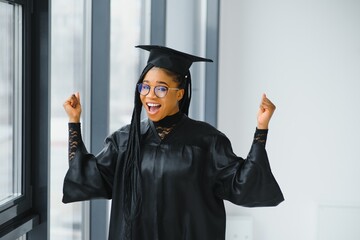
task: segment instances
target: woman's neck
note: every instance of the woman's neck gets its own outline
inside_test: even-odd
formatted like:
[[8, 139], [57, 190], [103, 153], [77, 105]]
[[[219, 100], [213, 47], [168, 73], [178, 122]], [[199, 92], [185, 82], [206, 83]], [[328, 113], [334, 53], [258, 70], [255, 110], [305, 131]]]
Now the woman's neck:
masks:
[[155, 127], [167, 127], [165, 128], [171, 127], [175, 125], [179, 122], [182, 117], [183, 114], [179, 111], [178, 112], [172, 115], [166, 117], [156, 122], [154, 122]]

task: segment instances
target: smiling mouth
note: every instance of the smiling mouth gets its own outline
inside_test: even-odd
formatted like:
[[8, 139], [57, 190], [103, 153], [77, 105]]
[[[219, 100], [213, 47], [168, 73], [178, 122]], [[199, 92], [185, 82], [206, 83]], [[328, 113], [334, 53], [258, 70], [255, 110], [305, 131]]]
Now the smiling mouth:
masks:
[[160, 108], [161, 106], [161, 104], [153, 103], [148, 103], [146, 104], [148, 108], [148, 112], [152, 114], [156, 113]]

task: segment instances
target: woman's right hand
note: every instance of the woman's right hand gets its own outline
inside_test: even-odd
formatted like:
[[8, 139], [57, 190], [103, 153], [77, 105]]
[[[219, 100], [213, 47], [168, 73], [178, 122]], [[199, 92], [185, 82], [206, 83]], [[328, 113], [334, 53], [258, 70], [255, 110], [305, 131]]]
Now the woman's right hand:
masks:
[[74, 123], [78, 123], [80, 122], [81, 110], [82, 112], [80, 101], [80, 96], [79, 92], [75, 92], [77, 93], [71, 95], [64, 103], [63, 106], [69, 118], [69, 122]]

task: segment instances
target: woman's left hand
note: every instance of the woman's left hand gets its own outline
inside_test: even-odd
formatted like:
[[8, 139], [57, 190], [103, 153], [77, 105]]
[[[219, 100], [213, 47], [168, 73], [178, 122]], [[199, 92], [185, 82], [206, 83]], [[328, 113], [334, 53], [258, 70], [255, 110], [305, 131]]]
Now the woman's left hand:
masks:
[[257, 116], [257, 128], [260, 129], [268, 129], [268, 126], [271, 118], [276, 108], [276, 107], [266, 96], [266, 94], [263, 94]]

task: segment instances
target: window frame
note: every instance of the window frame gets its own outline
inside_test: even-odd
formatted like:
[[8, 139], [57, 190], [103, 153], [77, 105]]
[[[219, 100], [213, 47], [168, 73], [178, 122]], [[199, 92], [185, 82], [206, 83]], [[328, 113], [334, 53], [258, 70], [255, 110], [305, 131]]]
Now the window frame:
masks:
[[[21, 142], [22, 130], [21, 121], [23, 120], [18, 121], [18, 115], [22, 116], [22, 107], [21, 102], [22, 98], [22, 94], [17, 92], [18, 88], [22, 86], [22, 51], [22, 32], [19, 31], [19, 20], [22, 24], [22, 6], [20, 4], [20, 15], [18, 10], [15, 6], [15, 4], [9, 4], [5, 2], [0, 2], [4, 7], [7, 5], [12, 5], [13, 15], [13, 32], [12, 37], [15, 37], [12, 40], [14, 44], [14, 48], [12, 52], [13, 62], [12, 76], [14, 81], [12, 81], [10, 88], [12, 88], [12, 92], [11, 96], [13, 100], [13, 104], [11, 105], [13, 114], [10, 119], [13, 119], [11, 127], [12, 129], [12, 138], [11, 142], [12, 148], [11, 154], [12, 166], [12, 176], [8, 176], [13, 179], [11, 185], [13, 185], [12, 194], [9, 193], [5, 198], [1, 199], [0, 212], [8, 208], [13, 205], [20, 196], [14, 196], [16, 195], [15, 191], [23, 193], [22, 184], [22, 178], [21, 173], [22, 169], [22, 161], [21, 157], [22, 151], [17, 151], [21, 149], [22, 144]], [[16, 19], [19, 15], [21, 19]], [[4, 219], [0, 219], [0, 223]], [[23, 27], [21, 24], [21, 31]], [[21, 69], [19, 72], [19, 67]], [[21, 167], [18, 167], [19, 164]], [[13, 186], [18, 185], [15, 187]]]
[[[43, 143], [48, 143], [48, 117], [49, 113], [48, 106], [48, 57], [49, 52], [46, 46], [49, 41], [48, 32], [48, 8], [49, 4], [48, 0], [43, 1], [37, 0], [0, 0], [1, 2], [14, 5], [17, 4], [22, 6], [22, 33], [21, 40], [22, 42], [21, 57], [22, 68], [20, 93], [15, 93], [16, 96], [22, 95], [20, 104], [21, 108], [20, 112], [21, 116], [21, 137], [20, 141], [21, 145], [21, 195], [8, 201], [0, 207], [0, 238], [4, 240], [16, 239], [26, 235], [28, 239], [48, 239], [47, 234], [47, 191], [48, 181], [42, 182], [37, 179], [42, 178], [48, 178], [48, 146]], [[45, 230], [39, 226], [46, 226]]]
[[[21, 93], [14, 93], [14, 98], [17, 95], [21, 95], [21, 107], [20, 111], [21, 117], [21, 130], [21, 135], [26, 137], [20, 139], [21, 145], [21, 156], [20, 154], [21, 162], [21, 194], [20, 196], [10, 200], [0, 206], [0, 226], [3, 226], [4, 224], [20, 214], [24, 213], [27, 210], [31, 207], [31, 188], [29, 178], [29, 162], [27, 158], [27, 153], [26, 149], [27, 141], [25, 132], [28, 127], [26, 124], [28, 122], [25, 103], [27, 99], [24, 86], [28, 77], [26, 73], [25, 75], [26, 63], [25, 58], [27, 49], [26, 42], [28, 38], [26, 31], [27, 29], [26, 25], [27, 21], [26, 20], [28, 13], [28, 6], [26, 1], [21, 1], [1, 0], [1, 2], [7, 3], [12, 5], [19, 4], [22, 8], [22, 20], [21, 53], [22, 58], [21, 61], [22, 75], [19, 84], [21, 84]], [[14, 141], [18, 140], [19, 135], [15, 134], [18, 136], [14, 136]], [[13, 159], [17, 156], [14, 154]]]

